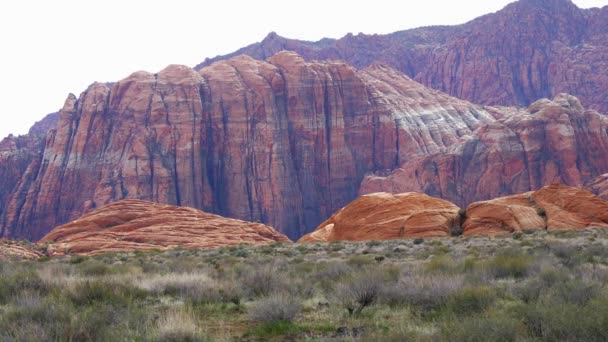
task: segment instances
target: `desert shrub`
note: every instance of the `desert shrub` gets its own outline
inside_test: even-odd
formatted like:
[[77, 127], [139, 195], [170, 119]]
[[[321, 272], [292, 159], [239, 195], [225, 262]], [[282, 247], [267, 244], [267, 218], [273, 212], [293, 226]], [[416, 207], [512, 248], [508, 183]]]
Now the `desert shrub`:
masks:
[[537, 208], [537, 214], [541, 217], [545, 218], [546, 216], [546, 212], [544, 208]]
[[77, 255], [72, 255], [70, 258], [69, 263], [72, 264], [79, 264], [85, 261], [86, 259], [86, 257], [85, 256]]
[[68, 340], [64, 337], [69, 336], [71, 314], [63, 303], [55, 303], [47, 301], [38, 301], [35, 305], [19, 306], [14, 306], [8, 310], [0, 313], [0, 340], [5, 341], [39, 341]]
[[464, 341], [477, 342], [496, 341], [505, 342], [517, 340], [518, 325], [518, 321], [512, 318], [506, 317], [485, 317], [469, 316], [461, 319], [449, 321], [441, 325], [441, 331], [442, 339], [446, 341]]
[[450, 235], [453, 237], [457, 237], [462, 235], [463, 233], [464, 228], [460, 225], [453, 225], [450, 229]]
[[319, 267], [318, 271], [312, 275], [312, 279], [316, 282], [318, 282], [322, 289], [328, 292], [337, 284], [337, 280], [353, 272], [353, 268], [347, 264], [343, 262], [330, 262], [326, 264]]
[[92, 259], [82, 261], [78, 264], [78, 268], [84, 276], [101, 276], [106, 275], [112, 273], [110, 266], [102, 262]]
[[219, 294], [223, 303], [232, 303], [236, 305], [240, 305], [243, 297], [243, 292], [241, 288], [237, 285], [235, 281], [225, 281], [219, 284]]
[[250, 267], [241, 277], [241, 281], [244, 287], [244, 292], [250, 296], [256, 297], [267, 296], [271, 294], [287, 290], [287, 287], [283, 280], [284, 278], [278, 270], [277, 267], [273, 265], [267, 266], [257, 266], [257, 268]]
[[421, 275], [417, 274], [407, 276], [401, 279], [398, 283], [383, 287], [381, 294], [381, 301], [393, 307], [404, 305], [408, 305], [418, 312], [424, 314], [438, 309], [442, 306], [446, 304], [450, 296], [462, 289], [464, 280], [463, 276], [429, 275]]
[[581, 280], [574, 279], [568, 281], [556, 283], [549, 294], [551, 296], [557, 301], [563, 301], [580, 306], [586, 305], [590, 301], [600, 294], [600, 287], [593, 283], [589, 283]]
[[425, 271], [433, 273], [452, 273], [456, 272], [459, 265], [449, 258], [444, 256], [440, 256], [432, 259], [425, 264]]
[[170, 273], [168, 274], [151, 276], [144, 278], [137, 283], [138, 287], [156, 295], [167, 295], [176, 297], [196, 303], [210, 303], [222, 301], [222, 297], [218, 283], [203, 273]]
[[418, 245], [422, 244], [423, 242], [424, 244], [424, 239], [422, 238], [417, 238], [413, 240], [413, 244]]
[[140, 289], [123, 283], [111, 282], [99, 280], [89, 280], [75, 285], [74, 289], [68, 292], [68, 298], [76, 305], [80, 306], [89, 305], [93, 305], [97, 303], [104, 303], [119, 306], [126, 306], [130, 304], [135, 300], [145, 298], [146, 293]]
[[383, 277], [377, 272], [369, 270], [363, 270], [349, 279], [341, 281], [337, 286], [335, 291], [336, 296], [339, 301], [348, 311], [350, 315], [361, 313], [363, 309], [375, 303], [381, 293], [384, 282]]
[[374, 263], [374, 259], [372, 257], [364, 255], [358, 255], [350, 257], [347, 261], [347, 264], [354, 267], [364, 267], [370, 265]]
[[158, 321], [156, 329], [156, 340], [159, 341], [202, 341], [207, 340], [200, 333], [195, 321], [189, 312], [182, 310], [174, 310], [169, 311], [162, 315]]
[[468, 287], [454, 293], [448, 300], [447, 306], [448, 310], [456, 314], [461, 315], [483, 312], [495, 301], [496, 297], [495, 291], [487, 287]]
[[371, 240], [366, 242], [366, 246], [371, 248], [374, 247], [381, 246], [383, 242], [381, 241], [373, 240]]
[[582, 306], [564, 302], [559, 300], [555, 301], [550, 299], [527, 305], [517, 311], [517, 315], [522, 321], [527, 330], [530, 335], [543, 340], [552, 341], [604, 341], [608, 340], [608, 331], [605, 326], [608, 326], [608, 300], [603, 298], [593, 300]]
[[501, 254], [496, 256], [484, 265], [487, 272], [496, 278], [506, 278], [510, 277], [515, 278], [521, 278], [527, 276], [532, 266], [532, 258], [529, 256], [518, 254]]
[[275, 322], [279, 321], [284, 322], [291, 322], [301, 310], [301, 305], [297, 300], [290, 296], [283, 294], [276, 294], [263, 298], [257, 302], [249, 309], [248, 313], [251, 320], [261, 322]]
[[19, 269], [11, 273], [4, 273], [0, 279], [0, 304], [7, 303], [15, 293], [19, 293], [21, 291], [30, 291], [43, 294], [47, 292], [49, 288], [46, 283], [42, 281], [38, 274], [32, 270], [28, 269], [23, 270]]
[[559, 243], [560, 244], [555, 244], [551, 246], [551, 250], [554, 255], [561, 261], [563, 265], [569, 267], [573, 266], [576, 262], [577, 257], [579, 253], [580, 247]]

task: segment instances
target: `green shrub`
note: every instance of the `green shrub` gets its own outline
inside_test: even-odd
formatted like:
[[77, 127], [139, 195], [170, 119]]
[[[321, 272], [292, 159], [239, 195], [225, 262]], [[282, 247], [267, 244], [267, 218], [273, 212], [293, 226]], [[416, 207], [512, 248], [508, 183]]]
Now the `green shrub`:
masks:
[[83, 262], [83, 261], [79, 262], [79, 269], [83, 275], [88, 276], [101, 276], [106, 275], [112, 273], [112, 269], [107, 265], [102, 262], [95, 260], [88, 260]]
[[12, 273], [0, 275], [0, 304], [6, 304], [12, 297], [12, 296], [22, 291], [28, 290], [36, 293], [45, 294], [49, 289], [49, 288], [34, 271], [26, 269], [27, 270], [17, 269]]
[[446, 341], [458, 341], [483, 342], [490, 341], [505, 342], [517, 340], [518, 324], [517, 320], [507, 317], [484, 317], [473, 316], [447, 322], [441, 326], [441, 331], [442, 339]]
[[78, 264], [84, 262], [86, 259], [86, 257], [81, 255], [72, 255], [70, 258], [69, 263], [72, 264]]
[[497, 278], [506, 278], [510, 277], [515, 278], [521, 278], [526, 276], [531, 267], [532, 263], [531, 257], [525, 255], [509, 254], [501, 254], [492, 259], [486, 264], [487, 270], [490, 274]]
[[547, 216], [546, 213], [545, 209], [541, 208], [537, 208], [537, 214], [541, 217], [545, 218]]
[[145, 298], [146, 293], [142, 290], [125, 284], [95, 280], [89, 280], [77, 285], [74, 290], [68, 293], [70, 300], [76, 305], [82, 306], [85, 305], [93, 305], [96, 303], [106, 303], [119, 306], [126, 306], [130, 304], [135, 300]]
[[381, 292], [380, 299], [382, 303], [395, 307], [407, 305], [411, 307], [418, 313], [425, 315], [435, 311], [446, 305], [450, 297], [455, 293], [459, 292], [463, 287], [463, 276], [439, 274], [437, 275], [408, 275], [395, 284], [388, 285], [383, 287]]
[[474, 287], [470, 288], [465, 288], [462, 290], [453, 294], [449, 299], [447, 306], [448, 310], [459, 315], [466, 315], [485, 311], [496, 299], [496, 293], [491, 288], [485, 287]]

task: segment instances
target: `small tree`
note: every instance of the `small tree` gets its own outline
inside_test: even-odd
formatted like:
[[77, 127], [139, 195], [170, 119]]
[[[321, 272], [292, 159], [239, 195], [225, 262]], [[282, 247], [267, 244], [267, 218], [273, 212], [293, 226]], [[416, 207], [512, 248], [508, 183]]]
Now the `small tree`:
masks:
[[383, 286], [383, 278], [377, 273], [366, 270], [338, 285], [336, 289], [336, 294], [339, 300], [348, 311], [350, 315], [361, 313], [363, 309], [375, 303], [380, 293]]

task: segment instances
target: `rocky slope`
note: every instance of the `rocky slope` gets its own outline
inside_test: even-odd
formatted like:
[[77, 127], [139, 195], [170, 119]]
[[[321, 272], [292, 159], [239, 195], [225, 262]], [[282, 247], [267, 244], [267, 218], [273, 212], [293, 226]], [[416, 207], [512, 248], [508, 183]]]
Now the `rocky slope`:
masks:
[[506, 6], [502, 11], [484, 16], [459, 26], [426, 27], [383, 35], [348, 35], [338, 40], [326, 39], [316, 42], [307, 42], [283, 38], [274, 33], [269, 34], [263, 41], [243, 48], [232, 54], [206, 60], [199, 67], [240, 54], [247, 54], [255, 58], [264, 59], [282, 50], [296, 51], [308, 60], [342, 59], [358, 67], [364, 67], [376, 61], [384, 62], [426, 85], [460, 98], [483, 104], [526, 106], [543, 97], [552, 97], [563, 92], [578, 96], [586, 107], [608, 113], [608, 101], [605, 90], [608, 86], [608, 6], [601, 9], [580, 9], [569, 0], [521, 0]]
[[152, 249], [183, 248], [201, 248], [231, 246], [242, 244], [263, 244], [275, 242], [291, 242], [287, 237], [267, 225], [231, 219], [203, 212], [192, 208], [171, 206], [138, 200], [122, 200], [92, 211], [78, 219], [54, 229], [40, 240], [39, 244], [46, 244], [50, 255], [55, 255], [67, 253], [85, 254]]
[[545, 99], [537, 101], [526, 110], [519, 110], [503, 108], [497, 109], [506, 114], [502, 119], [483, 125], [471, 135], [442, 151], [404, 163], [400, 168], [389, 173], [368, 175], [361, 185], [361, 193], [370, 193], [382, 191], [397, 193], [412, 191], [422, 192], [451, 201], [463, 207], [473, 202], [538, 189], [545, 185], [558, 183], [581, 188], [596, 177], [608, 171], [608, 117], [593, 110], [585, 110], [575, 97], [561, 94], [551, 101]]
[[392, 169], [419, 156], [441, 151], [484, 124], [495, 121], [501, 114], [426, 88], [391, 68], [377, 63], [361, 71], [341, 62], [306, 62], [294, 53], [282, 52], [263, 62], [244, 56], [216, 63], [199, 71], [183, 66], [172, 65], [156, 74], [138, 72], [114, 84], [95, 83], [77, 98], [71, 94], [60, 113], [57, 125], [42, 141], [31, 138], [12, 138], [2, 143], [0, 158], [3, 185], [0, 189], [0, 237], [38, 239], [54, 227], [72, 220], [93, 209], [124, 198], [132, 198], [192, 207], [238, 219], [267, 223], [294, 238], [311, 231], [336, 210], [356, 198], [362, 178], [370, 171]]
[[580, 229], [592, 227], [597, 228], [608, 228], [608, 203], [588, 191], [561, 185], [550, 185], [536, 191], [504, 197], [484, 202], [478, 202], [470, 205], [466, 211], [467, 218], [463, 226], [463, 235], [495, 235], [508, 234], [526, 229], [560, 230], [569, 229]]
[[42, 250], [40, 247], [30, 243], [21, 241], [12, 241], [0, 239], [0, 262], [4, 260], [22, 260], [37, 259], [43, 256]]
[[449, 202], [418, 193], [406, 193], [394, 195], [386, 193], [375, 193], [360, 197], [337, 212], [324, 222], [313, 232], [301, 238], [298, 242], [304, 243], [342, 241], [388, 240], [404, 238], [425, 237], [450, 237], [452, 227], [460, 225], [459, 207]]

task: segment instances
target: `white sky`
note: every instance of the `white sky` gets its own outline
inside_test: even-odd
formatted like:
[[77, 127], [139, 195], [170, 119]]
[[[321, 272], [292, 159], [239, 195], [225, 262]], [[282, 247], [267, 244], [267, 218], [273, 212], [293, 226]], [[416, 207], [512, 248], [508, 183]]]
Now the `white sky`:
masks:
[[[208, 57], [229, 53], [241, 47], [259, 41], [271, 30], [285, 37], [316, 41], [323, 37], [339, 38], [348, 33], [387, 33], [420, 26], [463, 23], [478, 16], [499, 10], [511, 0], [400, 0], [347, 1], [311, 0], [297, 2], [304, 6], [296, 7], [283, 0], [223, 0], [217, 1], [173, 0], [161, 5], [159, 1], [129, 0], [13, 0], [0, 2], [0, 139], [10, 133], [25, 134], [30, 126], [46, 114], [60, 109], [69, 92], [79, 95], [93, 81], [117, 81], [138, 70], [157, 72], [169, 64], [196, 65]], [[608, 6], [608, 0], [574, 0], [576, 4], [583, 8]]]

